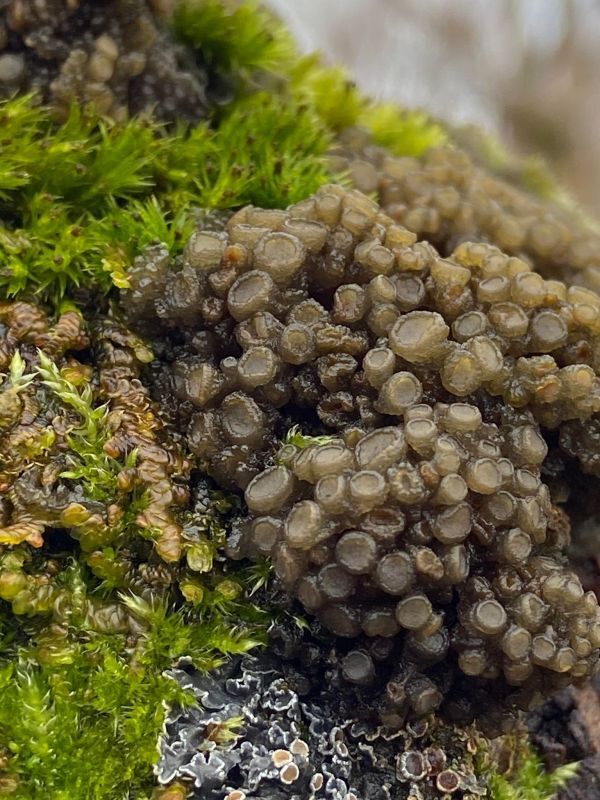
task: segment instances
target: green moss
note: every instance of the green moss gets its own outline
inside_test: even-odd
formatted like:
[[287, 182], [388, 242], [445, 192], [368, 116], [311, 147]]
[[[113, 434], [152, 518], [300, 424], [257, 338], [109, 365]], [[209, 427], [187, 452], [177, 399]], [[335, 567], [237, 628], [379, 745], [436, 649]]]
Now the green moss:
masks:
[[0, 778], [0, 794], [24, 800], [47, 798], [54, 800], [112, 800], [119, 798], [149, 798], [152, 791], [152, 767], [157, 758], [157, 742], [164, 721], [165, 703], [186, 702], [186, 695], [162, 672], [182, 657], [189, 657], [202, 669], [213, 669], [227, 653], [243, 653], [258, 642], [242, 630], [239, 610], [231, 606], [228, 613], [235, 613], [235, 629], [221, 610], [218, 615], [202, 610], [172, 611], [160, 603], [153, 604], [129, 596], [124, 599], [143, 630], [134, 647], [128, 647], [126, 637], [81, 631], [77, 638], [50, 631], [37, 637], [26, 647], [17, 647], [11, 659], [0, 666], [0, 756], [8, 756], [9, 769]]
[[258, 93], [242, 98], [228, 109], [214, 127], [205, 124], [172, 132], [140, 118], [111, 126], [91, 114], [74, 109], [67, 123], [56, 127], [45, 109], [35, 105], [31, 97], [8, 100], [0, 104], [0, 123], [7, 129], [0, 146], [0, 255], [4, 265], [0, 273], [0, 288], [10, 297], [31, 291], [56, 304], [76, 286], [108, 291], [113, 283], [126, 286], [125, 271], [136, 255], [152, 242], [163, 241], [176, 254], [194, 225], [196, 208], [221, 209], [252, 203], [281, 208], [308, 195], [329, 178], [324, 159], [331, 142], [329, 133], [310, 107], [276, 95]]
[[312, 445], [321, 445], [332, 441], [336, 438], [331, 435], [312, 436], [303, 433], [299, 425], [294, 425], [288, 430], [284, 439], [284, 445], [292, 445], [300, 449], [308, 447]]
[[232, 3], [225, 0], [185, 0], [175, 13], [174, 32], [183, 42], [198, 49], [200, 57], [225, 75], [245, 77], [244, 89], [248, 91], [248, 84], [265, 85], [268, 79], [260, 73], [268, 73], [275, 82], [275, 91], [287, 92], [294, 101], [306, 104], [329, 130], [335, 132], [359, 124], [371, 130], [376, 141], [398, 155], [420, 155], [431, 147], [445, 143], [448, 138], [443, 127], [422, 111], [406, 111], [391, 103], [379, 104], [362, 95], [343, 67], [327, 65], [319, 54], [301, 55], [289, 34], [276, 17], [253, 2]]
[[315, 110], [315, 112], [326, 126], [334, 132], [338, 132], [348, 127], [358, 124], [368, 102], [360, 92], [343, 67], [325, 65], [319, 54], [310, 54], [302, 57], [298, 56], [288, 71], [290, 83], [293, 91]]
[[551, 773], [546, 770], [540, 758], [531, 750], [527, 750], [524, 755], [520, 753], [520, 763], [518, 768], [507, 775], [503, 775], [493, 769], [489, 776], [489, 784], [490, 800], [553, 800], [557, 791], [571, 778], [575, 775], [578, 766], [576, 763], [563, 766]]
[[250, 203], [266, 207], [281, 208], [305, 198], [330, 178], [326, 165], [325, 156], [331, 144], [331, 136], [314, 111], [307, 105], [261, 92], [238, 101], [224, 118], [214, 133], [209, 133], [208, 150], [199, 167], [195, 188], [195, 199], [199, 206], [210, 208], [231, 208]]
[[9, 368], [8, 376], [0, 375], [0, 386], [4, 384], [4, 379], [8, 377], [10, 384], [10, 391], [17, 395], [26, 389], [35, 379], [35, 375], [31, 374], [25, 374], [26, 364], [17, 349], [12, 357]]
[[230, 77], [236, 76], [248, 79], [256, 70], [282, 72], [282, 66], [295, 57], [295, 45], [289, 33], [271, 14], [255, 2], [236, 3], [225, 0], [185, 0], [176, 7], [173, 23], [174, 32], [179, 39], [189, 45], [201, 48], [201, 57], [208, 66]]
[[[45, 546], [33, 549], [24, 544], [0, 548], [0, 796], [29, 799], [103, 800], [117, 798], [151, 798], [152, 767], [157, 757], [157, 743], [168, 703], [185, 701], [180, 689], [162, 673], [181, 658], [190, 658], [199, 669], [211, 670], [230, 654], [243, 653], [262, 642], [271, 617], [249, 600], [258, 583], [255, 570], [232, 569], [223, 560], [225, 525], [233, 500], [222, 492], [207, 492], [205, 506], [182, 518], [185, 560], [176, 565], [161, 566], [169, 578], [160, 586], [147, 585], [135, 572], [140, 563], [151, 571], [162, 568], [136, 519], [145, 498], [125, 492], [126, 513], [108, 532], [110, 543], [93, 544], [100, 533], [78, 527], [78, 505], [68, 513], [62, 539], [56, 541], [57, 530], [49, 531]], [[135, 450], [118, 459], [106, 455], [105, 446], [111, 433], [110, 406], [98, 403], [96, 381], [87, 381], [85, 372], [59, 366], [38, 350], [39, 366], [30, 374], [17, 351], [0, 386], [2, 393], [33, 394], [51, 406], [54, 419], [61, 418], [65, 432], [57, 465], [67, 465], [61, 477], [80, 489], [82, 498], [108, 505], [123, 501], [124, 488], [119, 486], [119, 475], [135, 464]], [[129, 343], [146, 362], [150, 355], [133, 336]]]
[[0, 146], [0, 255], [4, 262], [0, 284], [11, 296], [29, 288], [51, 296], [61, 297], [70, 286], [84, 283], [94, 278], [99, 252], [106, 237], [100, 222], [110, 209], [112, 202], [120, 202], [147, 192], [152, 184], [152, 153], [159, 129], [140, 120], [121, 126], [109, 126], [74, 108], [67, 122], [60, 126], [53, 125], [48, 112], [35, 104], [31, 97], [21, 97], [0, 103], [0, 123], [4, 132]]
[[425, 112], [404, 110], [390, 103], [373, 106], [366, 111], [362, 122], [371, 132], [376, 143], [389, 149], [396, 156], [420, 156], [430, 148], [440, 146], [448, 142], [448, 137], [443, 127], [428, 116]]
[[0, 288], [10, 297], [32, 292], [56, 304], [76, 286], [108, 292], [112, 286], [126, 287], [128, 265], [149, 244], [161, 240], [176, 255], [192, 229], [199, 209], [230, 209], [249, 203], [270, 207], [284, 207], [311, 194], [321, 184], [334, 178], [327, 168], [326, 156], [334, 133], [357, 123], [369, 127], [376, 141], [399, 155], [417, 155], [446, 140], [442, 128], [421, 112], [404, 112], [391, 105], [377, 106], [363, 97], [340, 67], [326, 67], [318, 56], [300, 56], [285, 29], [267, 12], [248, 2], [232, 6], [217, 0], [182, 2], [175, 15], [175, 32], [202, 57], [237, 83], [236, 98], [209, 123], [169, 130], [142, 117], [118, 125], [99, 118], [92, 111], [73, 108], [67, 121], [59, 126], [31, 96], [0, 102], [0, 123], [4, 132], [0, 146]]
[[39, 365], [37, 369], [44, 385], [52, 391], [62, 404], [74, 410], [81, 421], [66, 438], [69, 449], [66, 457], [70, 468], [61, 474], [62, 477], [81, 482], [86, 497], [92, 500], [106, 501], [116, 495], [118, 474], [125, 467], [132, 466], [135, 461], [135, 450], [130, 454], [125, 464], [120, 463], [106, 454], [104, 446], [110, 437], [108, 425], [108, 404], [94, 406], [92, 387], [86, 382], [80, 389], [72, 384], [60, 371], [54, 362], [41, 351], [38, 351]]

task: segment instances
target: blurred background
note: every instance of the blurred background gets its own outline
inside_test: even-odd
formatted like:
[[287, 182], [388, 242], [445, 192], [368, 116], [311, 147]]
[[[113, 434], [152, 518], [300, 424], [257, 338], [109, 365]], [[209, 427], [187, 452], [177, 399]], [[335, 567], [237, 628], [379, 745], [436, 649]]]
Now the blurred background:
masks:
[[403, 0], [268, 0], [269, 5], [286, 21], [304, 50], [321, 50], [329, 61], [345, 64], [351, 76], [366, 93], [382, 100], [394, 100], [408, 107], [420, 107], [453, 123], [474, 123], [497, 135], [501, 141], [520, 154], [542, 154], [560, 179], [591, 212], [600, 217], [600, 0]]

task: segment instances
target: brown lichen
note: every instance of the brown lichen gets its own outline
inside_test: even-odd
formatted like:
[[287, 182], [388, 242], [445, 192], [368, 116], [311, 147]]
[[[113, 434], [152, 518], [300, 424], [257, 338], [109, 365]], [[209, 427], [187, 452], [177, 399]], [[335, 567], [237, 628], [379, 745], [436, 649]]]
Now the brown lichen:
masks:
[[[570, 428], [582, 425], [592, 438], [600, 399], [598, 333], [600, 301], [594, 292], [543, 277], [526, 261], [488, 244], [462, 241], [446, 258], [382, 212], [376, 203], [357, 192], [330, 185], [283, 212], [248, 207], [234, 214], [219, 231], [198, 230], [175, 265], [156, 249], [137, 260], [121, 305], [134, 324], [155, 332], [159, 361], [152, 377], [155, 391], [177, 427], [188, 425], [188, 445], [202, 467], [223, 486], [245, 488], [249, 517], [245, 534], [231, 538], [231, 554], [271, 555], [281, 583], [338, 635], [357, 639], [360, 647], [344, 661], [345, 677], [362, 684], [375, 676], [369, 640], [394, 639], [399, 671], [388, 692], [391, 706], [423, 713], [441, 703], [450, 685], [437, 677], [435, 663], [455, 664], [453, 712], [463, 719], [484, 709], [486, 684], [496, 699], [524, 707], [538, 695], [590, 674], [595, 668], [599, 642], [597, 603], [565, 566], [562, 553], [569, 540], [568, 521], [552, 505], [539, 473], [549, 454], [544, 434], [557, 429], [567, 451]], [[284, 446], [273, 460], [276, 440], [291, 422], [301, 422], [308, 432], [330, 431], [333, 441], [306, 447]], [[594, 445], [576, 452], [588, 470]]]
[[[245, 495], [250, 514], [242, 550], [255, 557], [271, 555], [276, 573], [286, 590], [299, 598], [307, 611], [315, 615], [336, 635], [351, 639], [391, 637], [400, 642], [400, 658], [426, 673], [432, 665], [455, 661], [459, 671], [497, 689], [496, 684], [504, 682], [513, 702], [525, 708], [538, 692], [544, 693], [594, 673], [600, 641], [600, 615], [594, 593], [585, 594], [577, 577], [557, 558], [549, 495], [538, 476], [545, 449], [528, 453], [527, 466], [515, 466], [513, 442], [526, 439], [532, 425], [525, 415], [508, 414], [500, 425], [483, 423], [477, 407], [460, 404], [415, 405], [406, 411], [403, 425], [381, 428], [367, 434], [350, 433], [341, 439], [300, 449], [286, 446], [282, 463], [258, 474], [248, 485]], [[403, 691], [394, 701], [422, 714], [441, 704], [444, 692], [427, 678], [413, 693]], [[375, 680], [374, 661], [367, 651], [353, 650], [342, 662], [345, 679], [360, 685]]]
[[547, 200], [537, 198], [477, 165], [464, 150], [447, 147], [429, 150], [422, 158], [394, 158], [383, 148], [375, 146], [365, 129], [348, 129], [342, 136], [332, 156], [334, 168], [349, 171], [355, 187], [366, 192], [376, 192], [382, 207], [389, 216], [435, 246], [442, 255], [448, 255], [463, 241], [485, 242], [495, 245], [508, 255], [523, 258], [538, 272], [548, 278], [560, 279], [570, 284], [580, 284], [596, 290], [600, 288], [599, 234], [592, 226], [580, 220], [575, 213]]
[[172, 3], [141, 0], [111, 0], [107, 3], [84, 0], [11, 0], [3, 5], [0, 14], [0, 96], [9, 96], [16, 91], [35, 90], [53, 107], [60, 118], [67, 115], [72, 102], [93, 105], [99, 113], [117, 119], [142, 111], [151, 111], [165, 120], [185, 119], [196, 120], [206, 116], [209, 106], [206, 94], [207, 76], [186, 49], [174, 43], [162, 24], [162, 18], [170, 13]]
[[226, 443], [219, 432], [222, 399], [235, 392], [245, 409], [254, 452], [270, 437], [272, 411], [292, 409], [314, 413], [327, 428], [340, 429], [348, 425], [376, 428], [421, 399], [471, 398], [478, 404], [499, 397], [505, 405], [529, 409], [544, 428], [554, 429], [568, 422], [561, 434], [567, 453], [576, 449], [568, 442], [583, 429], [590, 442], [576, 453], [586, 467], [593, 470], [596, 437], [593, 416], [600, 408], [599, 362], [600, 300], [594, 292], [543, 278], [521, 259], [506, 255], [492, 245], [463, 242], [445, 259], [427, 242], [415, 243], [415, 236], [389, 219], [366, 196], [327, 186], [315, 196], [281, 213], [248, 208], [233, 215], [224, 232], [198, 232], [191, 240], [178, 267], [170, 266], [167, 256], [158, 248], [139, 258], [131, 273], [132, 290], [124, 296], [124, 308], [134, 319], [163, 320], [166, 333], [176, 325], [188, 342], [188, 354], [177, 354], [163, 381], [187, 409], [196, 408], [189, 437], [209, 463], [208, 447], [221, 454]]

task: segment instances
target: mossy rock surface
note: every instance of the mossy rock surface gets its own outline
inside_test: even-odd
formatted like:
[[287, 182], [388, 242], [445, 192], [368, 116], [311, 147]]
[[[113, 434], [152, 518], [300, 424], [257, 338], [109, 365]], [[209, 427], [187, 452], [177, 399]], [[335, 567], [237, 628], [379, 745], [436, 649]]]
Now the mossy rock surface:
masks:
[[[292, 683], [292, 703], [321, 702], [341, 731], [352, 715], [395, 732], [360, 733], [376, 755], [373, 774], [357, 776], [359, 744], [313, 738], [316, 748], [338, 747], [336, 798], [408, 797], [414, 785], [433, 798], [451, 790], [503, 800], [546, 800], [571, 769], [548, 774], [532, 752], [514, 762], [523, 740], [503, 739], [506, 769], [490, 773], [490, 750], [463, 699], [492, 686], [499, 710], [526, 706], [514, 684], [546, 693], [590, 673], [598, 654], [595, 599], [566, 560], [571, 515], [576, 543], [596, 513], [571, 488], [597, 481], [600, 344], [598, 234], [538, 167], [512, 158], [483, 138], [464, 152], [465, 136], [422, 112], [379, 105], [362, 96], [343, 72], [299, 52], [283, 27], [255, 3], [183, 2], [42, 3], [14, 0], [0, 10], [0, 400], [0, 795], [17, 798], [177, 800], [202, 789], [190, 773], [153, 773], [178, 719], [197, 719], [198, 698], [180, 678], [185, 668], [200, 688], [237, 670], [243, 683], [277, 652], [285, 664], [272, 680]], [[369, 571], [390, 549], [365, 532], [352, 534], [318, 484], [335, 454], [353, 454], [372, 430], [414, 428], [412, 460], [400, 465], [396, 494], [407, 501], [405, 471], [420, 473], [422, 520], [407, 500], [411, 569], [429, 611], [422, 624], [396, 609], [390, 631]], [[290, 759], [281, 750], [261, 793], [238, 774], [213, 787], [218, 798], [290, 797], [297, 779], [321, 798], [297, 743]], [[327, 593], [316, 576], [331, 566], [347, 577], [364, 620], [345, 608], [358, 640], [338, 639], [313, 621]], [[252, 720], [235, 716], [211, 722], [194, 746], [212, 765], [252, 740]], [[485, 430], [435, 454], [409, 421], [459, 424], [470, 407]], [[501, 460], [516, 482], [514, 520], [487, 528], [484, 498], [500, 491]], [[310, 540], [312, 490], [330, 504], [335, 548]], [[478, 522], [461, 540], [468, 573], [449, 552], [461, 521], [434, 522], [464, 501]], [[540, 625], [511, 606], [515, 575], [542, 604]], [[255, 482], [266, 469], [293, 481], [258, 497]], [[359, 480], [348, 476], [360, 516], [374, 512]], [[522, 620], [525, 638], [539, 638], [533, 656], [516, 652]], [[383, 702], [380, 684], [363, 685], [380, 669], [394, 703]], [[437, 560], [458, 578], [436, 588]], [[440, 695], [451, 706], [423, 723], [414, 716], [430, 714]], [[399, 330], [414, 314], [424, 323], [418, 331]], [[275, 547], [285, 527], [293, 553]], [[525, 563], [515, 565], [515, 551], [529, 542]], [[583, 778], [593, 785], [594, 765], [586, 760]], [[303, 741], [304, 708], [293, 737]], [[563, 761], [594, 756], [581, 748]], [[404, 759], [392, 758], [400, 738]]]

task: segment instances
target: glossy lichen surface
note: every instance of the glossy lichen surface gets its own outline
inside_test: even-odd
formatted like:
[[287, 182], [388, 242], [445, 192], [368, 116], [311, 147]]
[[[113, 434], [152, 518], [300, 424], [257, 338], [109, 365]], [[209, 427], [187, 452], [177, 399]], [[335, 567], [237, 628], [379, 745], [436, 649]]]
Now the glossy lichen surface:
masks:
[[433, 243], [443, 255], [449, 255], [461, 241], [482, 241], [498, 246], [505, 254], [522, 257], [546, 278], [558, 278], [569, 283], [585, 285], [595, 290], [599, 287], [600, 264], [598, 254], [599, 236], [597, 226], [586, 224], [575, 212], [528, 193], [482, 168], [463, 149], [433, 148], [420, 159], [390, 157], [390, 153], [377, 145], [366, 130], [353, 129], [346, 132], [334, 155], [335, 168], [348, 170], [356, 187], [366, 192], [376, 192], [383, 209], [396, 221], [418, 234], [419, 238]]
[[331, 186], [285, 211], [246, 208], [232, 216], [222, 229], [197, 231], [184, 248], [182, 259], [171, 265], [165, 251], [155, 250], [140, 258], [128, 275], [131, 290], [125, 296], [125, 307], [133, 319], [200, 331], [192, 346], [196, 353], [175, 383], [178, 396], [200, 408], [210, 408], [234, 390], [281, 409], [290, 403], [315, 410], [322, 423], [333, 428], [353, 423], [376, 427], [422, 398], [499, 397], [509, 406], [529, 409], [541, 425], [552, 430], [568, 420], [591, 421], [600, 404], [598, 332], [600, 324], [600, 302], [595, 292], [542, 277], [529, 263], [484, 243], [463, 242], [445, 259], [427, 242], [415, 242], [415, 235], [394, 222], [363, 194]]
[[[592, 592], [585, 596], [576, 576], [553, 557], [565, 532], [554, 527], [547, 490], [540, 483], [532, 461], [526, 469], [512, 466], [510, 444], [528, 437], [532, 428], [510, 417], [502, 426], [482, 425], [476, 407], [459, 404], [433, 408], [424, 404], [408, 409], [403, 426], [388, 427], [360, 436], [285, 454], [285, 463], [257, 475], [245, 490], [253, 521], [247, 534], [249, 552], [272, 555], [275, 570], [284, 585], [336, 635], [361, 640], [368, 649], [347, 655], [347, 679], [362, 684], [376, 681], [375, 663], [369, 652], [369, 639], [401, 639], [400, 658], [426, 673], [432, 665], [456, 662], [461, 673], [490, 681], [490, 693], [503, 681], [515, 690], [514, 699], [525, 707], [538, 691], [545, 693], [567, 681], [588, 675], [595, 669], [600, 632], [598, 609]], [[389, 690], [389, 702], [400, 709], [407, 704], [418, 713], [440, 706], [445, 692], [454, 703], [462, 691], [455, 685], [443, 689], [433, 681], [413, 679], [416, 687], [409, 692]], [[454, 426], [455, 420], [470, 426], [466, 432]]]
[[[338, 636], [399, 640], [394, 658], [410, 661], [425, 674], [415, 695], [390, 691], [390, 705], [421, 711], [440, 706], [445, 694], [461, 700], [464, 718], [492, 709], [474, 690], [486, 681], [501, 704], [526, 706], [540, 694], [595, 671], [599, 642], [597, 602], [565, 566], [564, 551], [569, 541], [569, 520], [554, 507], [539, 474], [549, 452], [543, 431], [559, 429], [562, 442], [573, 424], [592, 427], [599, 400], [596, 363], [598, 300], [593, 292], [542, 278], [524, 261], [485, 244], [463, 243], [447, 258], [384, 215], [375, 203], [360, 193], [331, 186], [285, 211], [246, 208], [213, 231], [196, 231], [175, 264], [157, 250], [138, 260], [130, 274], [131, 289], [123, 295], [123, 310], [145, 330], [162, 324], [162, 354], [153, 374], [155, 390], [177, 425], [186, 424], [189, 449], [222, 487], [244, 489], [250, 520], [231, 541], [231, 555], [270, 556], [282, 584]], [[286, 445], [273, 455], [274, 442], [289, 420], [301, 420], [339, 437], [309, 446]], [[458, 683], [444, 687], [427, 677], [441, 663], [455, 664]], [[376, 679], [369, 653], [357, 657], [357, 682]], [[587, 467], [587, 449], [577, 453]]]
[[16, 91], [39, 90], [45, 102], [51, 104], [58, 116], [66, 116], [73, 101], [94, 105], [99, 112], [120, 120], [135, 112], [157, 110], [161, 118], [200, 120], [208, 114], [210, 105], [207, 95], [209, 76], [167, 33], [165, 18], [172, 12], [174, 3], [169, 0], [98, 2], [87, 0], [40, 2], [16, 0], [4, 4], [0, 16], [0, 95], [7, 96]]

